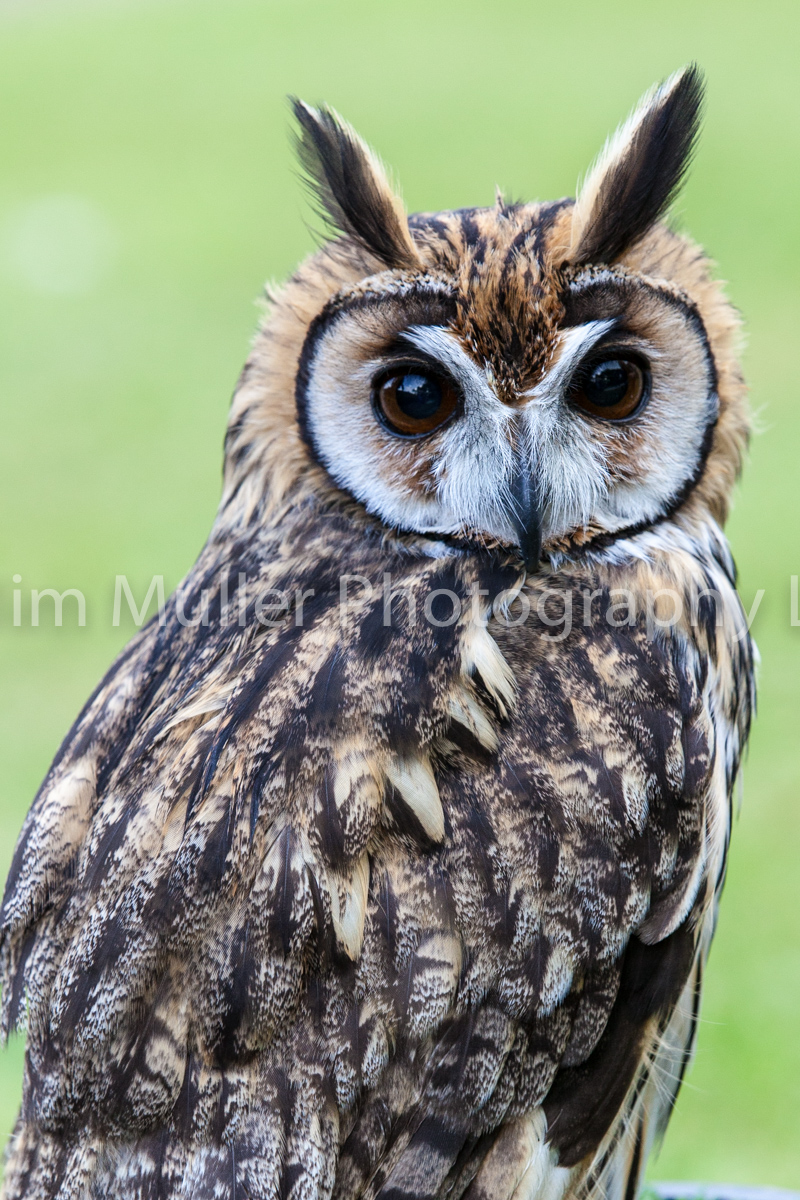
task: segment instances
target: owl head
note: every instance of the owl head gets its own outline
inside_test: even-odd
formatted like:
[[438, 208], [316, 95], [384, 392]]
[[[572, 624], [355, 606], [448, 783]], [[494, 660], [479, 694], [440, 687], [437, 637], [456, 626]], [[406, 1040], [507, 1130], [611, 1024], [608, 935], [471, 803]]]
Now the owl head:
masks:
[[689, 163], [698, 126], [703, 84], [696, 67], [688, 67], [645, 96], [626, 124], [610, 139], [573, 202], [513, 203], [407, 216], [381, 165], [352, 129], [331, 110], [295, 102], [300, 156], [320, 207], [336, 234], [277, 294], [234, 398], [227, 443], [226, 482], [220, 518], [227, 525], [271, 520], [288, 501], [338, 506], [410, 543], [506, 547], [519, 554], [530, 572], [546, 557], [581, 554], [616, 543], [665, 520], [724, 520], [748, 432], [744, 390], [736, 359], [737, 320], [697, 247], [662, 222]]

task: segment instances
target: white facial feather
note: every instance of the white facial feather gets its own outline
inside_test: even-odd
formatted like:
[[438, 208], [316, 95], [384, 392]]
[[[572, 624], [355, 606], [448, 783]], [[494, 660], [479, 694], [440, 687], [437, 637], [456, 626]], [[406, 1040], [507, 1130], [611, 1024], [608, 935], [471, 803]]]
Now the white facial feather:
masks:
[[506, 515], [510, 503], [509, 483], [513, 465], [513, 452], [509, 432], [514, 414], [499, 399], [490, 384], [488, 373], [477, 366], [450, 331], [442, 327], [418, 326], [409, 330], [406, 340], [439, 362], [461, 386], [464, 410], [462, 419], [451, 422], [442, 432], [442, 450], [435, 467], [438, 496], [445, 524], [453, 533], [465, 527], [479, 529], [496, 536], [507, 537], [512, 533]]
[[559, 335], [555, 360], [551, 362], [548, 372], [535, 387], [522, 395], [544, 403], [556, 401], [563, 393], [574, 372], [589, 351], [615, 324], [614, 318], [591, 321], [567, 329]]
[[604, 448], [599, 441], [586, 437], [585, 422], [578, 416], [581, 425], [576, 427], [575, 414], [568, 410], [564, 398], [573, 375], [591, 349], [616, 323], [608, 319], [588, 322], [569, 329], [560, 335], [555, 362], [540, 382], [526, 394], [529, 399], [523, 411], [522, 427], [532, 472], [538, 480], [544, 502], [543, 521], [543, 536], [557, 536], [565, 530], [587, 523], [596, 507], [607, 495], [608, 479]]
[[[710, 365], [704, 340], [681, 307], [644, 288], [631, 321], [613, 317], [589, 320], [560, 331], [544, 377], [514, 404], [505, 403], [496, 393], [491, 365], [477, 363], [453, 330], [442, 324], [416, 324], [386, 331], [379, 312], [343, 314], [320, 339], [309, 376], [307, 411], [317, 450], [334, 479], [389, 525], [428, 534], [475, 534], [513, 543], [517, 538], [510, 519], [513, 474], [528, 470], [541, 500], [543, 540], [562, 538], [587, 525], [615, 532], [657, 518], [694, 472], [716, 400], [710, 385]], [[453, 380], [463, 400], [460, 414], [429, 436], [418, 439], [396, 437], [378, 422], [372, 407], [373, 380], [396, 360], [386, 357], [386, 347], [399, 341], [422, 354]], [[609, 355], [621, 347], [649, 361], [653, 378], [650, 399], [642, 413], [626, 426], [580, 412], [568, 395], [571, 381], [585, 359], [618, 324], [621, 337], [609, 341]], [[614, 287], [615, 275], [592, 273], [590, 286]], [[579, 279], [573, 287], [579, 295], [585, 286]]]

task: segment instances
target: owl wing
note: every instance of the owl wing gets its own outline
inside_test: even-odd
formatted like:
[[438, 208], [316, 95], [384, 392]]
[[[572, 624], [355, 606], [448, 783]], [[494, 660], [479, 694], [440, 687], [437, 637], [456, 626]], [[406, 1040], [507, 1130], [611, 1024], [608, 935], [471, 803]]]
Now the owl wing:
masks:
[[[467, 1195], [473, 1200], [547, 1193], [557, 1164], [574, 1189], [591, 1174], [606, 1196], [624, 1195], [639, 1179], [650, 1144], [666, 1123], [693, 1041], [700, 981], [723, 866], [733, 762], [730, 745], [719, 747], [709, 701], [719, 690], [718, 665], [681, 638], [654, 639], [643, 624], [616, 629], [598, 619], [610, 605], [609, 590], [595, 580], [571, 597], [574, 612], [587, 592], [596, 596], [592, 618], [561, 642], [541, 621], [516, 629], [488, 627], [519, 685], [514, 718], [501, 728], [497, 750], [458, 722], [449, 728], [436, 777], [449, 826], [446, 845], [436, 859], [447, 927], [433, 929], [438, 946], [457, 930], [459, 977], [451, 1008], [428, 1038], [424, 1059], [398, 1096], [396, 1077], [375, 1089], [343, 1147], [339, 1171], [340, 1195], [400, 1196]], [[385, 881], [379, 910], [402, 927], [414, 926], [422, 896], [435, 894], [435, 880], [420, 873], [398, 901]], [[443, 953], [421, 953], [424, 984], [409, 984], [409, 1020], [418, 1007], [430, 1016], [429, 997], [449, 977]], [[742, 680], [750, 680], [749, 648], [743, 648]], [[737, 702], [749, 709], [749, 682]], [[730, 743], [739, 739], [722, 719]], [[375, 1144], [387, 1138], [376, 1164]]]
[[[633, 1088], [644, 1088], [653, 1044], [665, 1033], [696, 966], [705, 918], [723, 864], [709, 852], [735, 763], [720, 775], [708, 690], [712, 659], [676, 635], [654, 641], [639, 624], [615, 630], [592, 618], [559, 643], [539, 618], [513, 629], [489, 618], [488, 597], [519, 585], [513, 565], [488, 559], [391, 557], [378, 537], [353, 544], [349, 524], [300, 514], [288, 540], [211, 543], [159, 623], [144, 629], [109, 673], [66, 740], [20, 834], [2, 910], [3, 1027], [28, 1026], [24, 1093], [4, 1185], [6, 1197], [262, 1197], [508, 1195], [554, 1168], [572, 1170], [605, 1153]], [[356, 595], [342, 604], [341, 562], [353, 563]], [[750, 691], [744, 687], [730, 723], [742, 729]], [[374, 589], [389, 566], [394, 591], [388, 595]]]

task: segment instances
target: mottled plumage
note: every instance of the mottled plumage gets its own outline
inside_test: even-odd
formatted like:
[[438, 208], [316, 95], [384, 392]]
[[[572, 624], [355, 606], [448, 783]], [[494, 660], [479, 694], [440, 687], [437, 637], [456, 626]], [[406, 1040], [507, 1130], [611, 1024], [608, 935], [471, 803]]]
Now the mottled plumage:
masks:
[[[736, 354], [737, 321], [697, 248], [659, 223], [691, 152], [701, 90], [692, 68], [651, 94], [594, 168], [577, 200], [405, 216], [376, 160], [334, 114], [297, 105], [304, 163], [340, 236], [302, 266], [275, 300], [232, 400], [220, 511], [205, 550], [158, 620], [143, 629], [115, 663], [66, 738], [21, 832], [2, 907], [3, 1030], [27, 1028], [24, 1094], [2, 1195], [30, 1200], [328, 1200], [446, 1197], [488, 1200], [633, 1197], [653, 1141], [663, 1130], [692, 1049], [702, 976], [724, 875], [733, 790], [753, 706], [753, 658], [722, 528], [749, 424]], [[454, 417], [423, 436], [396, 436], [379, 411], [381, 381], [401, 370], [448, 383], [459, 397]], [[576, 389], [600, 351], [646, 366], [649, 392], [631, 418], [605, 421], [577, 410]]]

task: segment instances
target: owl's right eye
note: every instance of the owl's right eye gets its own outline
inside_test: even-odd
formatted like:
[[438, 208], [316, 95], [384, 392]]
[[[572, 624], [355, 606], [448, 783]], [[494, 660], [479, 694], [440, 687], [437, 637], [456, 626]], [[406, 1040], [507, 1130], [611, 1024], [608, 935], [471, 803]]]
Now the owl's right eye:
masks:
[[423, 368], [415, 368], [380, 376], [374, 388], [374, 407], [380, 421], [391, 433], [405, 438], [422, 437], [444, 426], [459, 410], [459, 393], [454, 384], [446, 378]]

